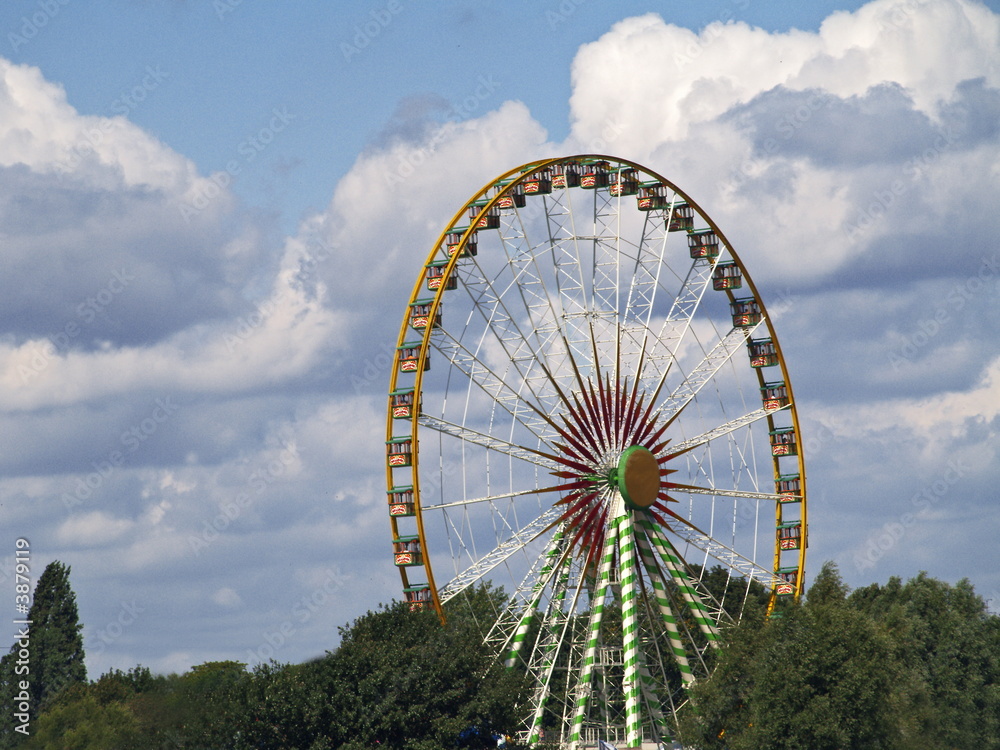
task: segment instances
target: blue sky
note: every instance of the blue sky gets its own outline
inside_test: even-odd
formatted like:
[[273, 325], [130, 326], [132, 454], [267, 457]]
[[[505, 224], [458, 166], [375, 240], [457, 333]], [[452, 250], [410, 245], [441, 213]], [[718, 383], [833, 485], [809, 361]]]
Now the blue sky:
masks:
[[[83, 114], [112, 116], [151, 66], [166, 76], [145, 98], [129, 107], [128, 118], [207, 172], [223, 169], [244, 142], [268, 122], [273, 107], [286, 107], [296, 120], [232, 189], [255, 206], [281, 212], [282, 227], [291, 232], [304, 212], [323, 209], [330, 197], [330, 186], [349, 169], [356, 156], [391, 130], [395, 120], [420, 113], [443, 118], [475, 91], [482, 75], [496, 83], [495, 101], [522, 100], [555, 141], [565, 138], [569, 127], [570, 66], [579, 45], [598, 39], [617, 19], [658, 9], [650, 4], [627, 2], [610, 7], [594, 2], [539, 3], [527, 1], [491, 5], [463, 2], [430, 5], [304, 2], [286, 5], [280, 13], [260, 2], [106, 2], [57, 4], [59, 9], [33, 39], [22, 33], [23, 18], [38, 10], [33, 3], [12, 3], [3, 8], [3, 28], [26, 40], [8, 41], [5, 51], [11, 61], [36, 65], [66, 89], [70, 103]], [[859, 3], [764, 3], [730, 0], [670, 7], [669, 22], [695, 30], [718, 20], [741, 21], [771, 30], [816, 29], [830, 11], [856, 7]]]
[[[336, 627], [398, 594], [399, 580], [388, 559], [381, 449], [387, 359], [408, 292], [435, 235], [467, 196], [507, 168], [542, 156], [603, 150], [647, 165], [683, 186], [725, 230], [766, 296], [783, 301], [778, 327], [809, 438], [811, 569], [833, 559], [853, 587], [921, 571], [952, 582], [966, 576], [997, 609], [1000, 364], [997, 293], [1000, 180], [1000, 10], [996, 4], [949, 0], [877, 0], [871, 3], [646, 2], [358, 3], [170, 2], [7, 2], [0, 11], [0, 381], [0, 524], [10, 560], [18, 536], [30, 538], [38, 570], [52, 558], [72, 565], [92, 676], [138, 663], [173, 672], [210, 659], [306, 659], [336, 644]], [[319, 246], [333, 249], [311, 266], [301, 258]], [[234, 517], [215, 535], [210, 521], [229, 511]]]

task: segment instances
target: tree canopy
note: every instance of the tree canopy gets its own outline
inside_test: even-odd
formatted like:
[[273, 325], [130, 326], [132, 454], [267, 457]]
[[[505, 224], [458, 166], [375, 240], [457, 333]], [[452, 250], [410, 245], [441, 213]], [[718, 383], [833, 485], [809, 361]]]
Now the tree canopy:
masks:
[[451, 606], [449, 626], [444, 628], [432, 612], [410, 612], [406, 603], [396, 603], [366, 614], [342, 629], [340, 646], [319, 659], [299, 665], [261, 664], [248, 671], [242, 662], [212, 662], [196, 666], [184, 675], [155, 676], [141, 666], [127, 672], [113, 670], [87, 686], [64, 691], [37, 720], [32, 736], [22, 747], [31, 750], [141, 750], [148, 748], [224, 748], [228, 750], [331, 750], [335, 748], [453, 748], [465, 729], [480, 738], [514, 731], [524, 693], [521, 678], [498, 664], [483, 641], [477, 623], [491, 619], [502, 595], [483, 587]]
[[[320, 658], [301, 664], [260, 664], [251, 669], [234, 661], [208, 662], [179, 675], [153, 675], [147, 667], [110, 671], [88, 684], [81, 679], [49, 696], [27, 739], [8, 735], [0, 746], [28, 750], [148, 750], [152, 748], [249, 750], [430, 749], [494, 746], [494, 734], [514, 734], [523, 715], [528, 689], [519, 673], [502, 668], [481, 637], [503, 602], [503, 594], [483, 586], [449, 603], [449, 626], [443, 628], [431, 612], [410, 612], [407, 604], [396, 603], [371, 611], [340, 630], [341, 644]], [[851, 592], [830, 563], [819, 572], [803, 603], [780, 607], [770, 618], [764, 618], [764, 593], [752, 591], [755, 603], [726, 634], [713, 677], [693, 686], [679, 726], [685, 748], [740, 750], [749, 748], [907, 750], [911, 748], [1000, 750], [1000, 623], [966, 581], [951, 585], [921, 574], [905, 583], [896, 578]], [[727, 600], [737, 583], [708, 571], [716, 598]]]
[[712, 678], [694, 687], [682, 727], [685, 744], [705, 749], [808, 748], [812, 750], [939, 748], [1000, 748], [1000, 618], [991, 616], [965, 580], [954, 586], [921, 575], [904, 585], [894, 578], [884, 587], [875, 585], [850, 593], [834, 565], [828, 563], [817, 576], [803, 604], [783, 608], [767, 621], [751, 617], [727, 634], [727, 643]]
[[[15, 727], [32, 724], [39, 713], [49, 707], [62, 691], [87, 683], [83, 641], [75, 596], [69, 583], [70, 567], [54, 560], [46, 566], [36, 585], [30, 609], [25, 619], [30, 624], [22, 627], [9, 652], [0, 661], [0, 700], [3, 706], [3, 724], [0, 728], [0, 747], [10, 746], [22, 739]], [[28, 722], [23, 722], [15, 716], [14, 706], [28, 705]]]

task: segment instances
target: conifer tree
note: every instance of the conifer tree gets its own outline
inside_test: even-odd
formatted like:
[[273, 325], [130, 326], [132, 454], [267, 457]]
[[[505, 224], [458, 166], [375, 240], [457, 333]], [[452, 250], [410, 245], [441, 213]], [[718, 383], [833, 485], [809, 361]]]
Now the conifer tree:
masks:
[[[69, 584], [70, 567], [54, 560], [46, 568], [38, 580], [27, 619], [29, 623], [27, 642], [30, 655], [26, 675], [23, 669], [16, 674], [14, 666], [20, 647], [16, 642], [10, 652], [0, 660], [0, 691], [7, 709], [22, 679], [28, 682], [30, 713], [32, 722], [60, 691], [72, 685], [86, 683], [82, 626], [79, 622], [75, 595]], [[5, 731], [3, 740], [10, 740]], [[0, 740], [0, 747], [7, 743]]]
[[32, 688], [36, 706], [43, 708], [60, 690], [71, 685], [87, 683], [82, 632], [83, 626], [79, 621], [75, 594], [71, 589], [69, 579], [70, 567], [56, 560], [47, 566], [38, 581], [28, 619], [32, 622], [33, 640], [33, 673]]

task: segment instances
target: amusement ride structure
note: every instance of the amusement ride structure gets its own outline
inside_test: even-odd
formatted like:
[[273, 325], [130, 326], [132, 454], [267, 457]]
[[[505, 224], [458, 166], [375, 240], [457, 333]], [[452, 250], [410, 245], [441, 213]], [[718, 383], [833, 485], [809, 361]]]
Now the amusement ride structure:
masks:
[[536, 161], [507, 171], [475, 193], [444, 228], [423, 265], [403, 316], [389, 388], [386, 443], [387, 499], [394, 559], [411, 609], [433, 609], [444, 619], [443, 604], [487, 581], [507, 596], [484, 636], [510, 668], [526, 671], [533, 687], [521, 741], [594, 748], [601, 739], [620, 747], [654, 747], [675, 737], [674, 721], [691, 683], [708, 676], [719, 641], [752, 601], [768, 610], [802, 593], [807, 529], [805, 470], [790, 379], [768, 312], [741, 260], [718, 226], [679, 187], [641, 165], [609, 156], [585, 155]]

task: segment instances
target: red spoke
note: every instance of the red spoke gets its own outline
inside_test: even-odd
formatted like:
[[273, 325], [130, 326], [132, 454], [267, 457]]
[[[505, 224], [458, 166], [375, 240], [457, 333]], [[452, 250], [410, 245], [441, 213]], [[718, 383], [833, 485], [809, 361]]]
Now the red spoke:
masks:
[[598, 384], [602, 421], [604, 428], [605, 443], [609, 449], [613, 447], [612, 439], [611, 420], [611, 416], [609, 412], [609, 408], [608, 399], [605, 393], [601, 379], [598, 377]]
[[586, 390], [580, 392], [583, 397], [584, 405], [581, 404], [577, 394], [573, 393], [573, 398], [579, 409], [577, 416], [578, 421], [588, 425], [591, 429], [584, 435], [590, 443], [597, 454], [603, 453], [598, 436], [600, 430], [596, 428], [600, 421], [595, 416], [592, 406], [587, 397]]
[[608, 453], [624, 451], [631, 446], [643, 446], [656, 457], [661, 486], [652, 505], [644, 511], [661, 526], [666, 526], [665, 517], [673, 514], [667, 505], [677, 502], [667, 492], [698, 488], [666, 481], [677, 470], [669, 467], [670, 460], [680, 454], [660, 456], [671, 440], [662, 438], [670, 424], [659, 421], [654, 413], [655, 403], [638, 390], [638, 379], [630, 383], [628, 377], [613, 382], [611, 374], [599, 375], [584, 381], [575, 369], [580, 387], [564, 401], [567, 410], [558, 418], [563, 423], [555, 428], [565, 442], [553, 442], [554, 453], [531, 451], [557, 463], [564, 468], [551, 472], [553, 476], [566, 481], [551, 489], [564, 494], [554, 505], [564, 508], [558, 520], [569, 532], [569, 545], [588, 567], [600, 556], [607, 530], [607, 521], [612, 507], [611, 498], [618, 496], [613, 465], [607, 465]]
[[592, 455], [588, 454], [582, 454], [575, 449], [560, 443], [553, 442], [553, 446], [561, 450], [568, 455], [578, 460], [583, 461], [592, 460]]
[[629, 400], [629, 408], [626, 416], [625, 429], [625, 434], [633, 434], [638, 422], [643, 398], [641, 394], [637, 399], [634, 392]]

